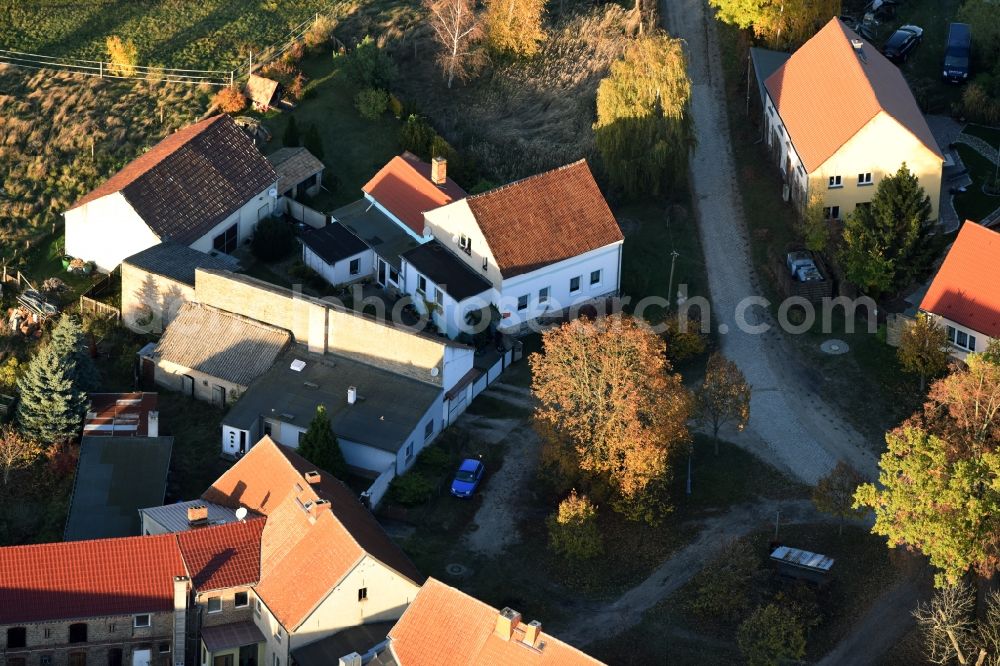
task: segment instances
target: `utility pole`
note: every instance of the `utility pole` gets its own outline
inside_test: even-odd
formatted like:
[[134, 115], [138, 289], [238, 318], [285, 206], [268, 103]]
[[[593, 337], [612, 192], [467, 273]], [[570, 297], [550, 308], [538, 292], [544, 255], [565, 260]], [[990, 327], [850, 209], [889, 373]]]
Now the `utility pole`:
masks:
[[671, 252], [671, 266], [668, 284], [668, 293], [667, 297], [668, 303], [668, 311], [673, 300], [672, 283], [673, 285], [674, 272], [676, 260], [680, 254], [675, 250]]
[[248, 77], [253, 74], [252, 73], [253, 62], [252, 55], [252, 49], [249, 53], [249, 58]]

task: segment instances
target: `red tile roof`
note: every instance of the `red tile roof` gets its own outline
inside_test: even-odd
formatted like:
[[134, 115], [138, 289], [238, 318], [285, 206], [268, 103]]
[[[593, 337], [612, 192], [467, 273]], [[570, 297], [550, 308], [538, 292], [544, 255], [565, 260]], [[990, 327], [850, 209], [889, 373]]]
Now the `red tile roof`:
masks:
[[178, 544], [189, 572], [194, 588], [199, 591], [207, 591], [256, 584], [260, 578], [261, 535], [265, 525], [265, 518], [255, 518], [250, 520], [177, 533]]
[[228, 115], [222, 113], [181, 129], [165, 138], [74, 204], [70, 210], [119, 191], [136, 212], [157, 236], [189, 245], [277, 181], [276, 172], [244, 133]]
[[0, 625], [5, 624], [166, 611], [173, 609], [173, 577], [187, 574], [174, 534], [59, 543], [0, 548]]
[[992, 338], [1000, 338], [1000, 288], [997, 281], [997, 268], [1000, 264], [1000, 233], [993, 231], [971, 221], [966, 221], [963, 226], [923, 299], [920, 305], [921, 310], [938, 315]]
[[597, 665], [602, 663], [548, 634], [541, 633], [532, 646], [524, 642], [524, 624], [519, 624], [510, 639], [506, 640], [495, 634], [498, 610], [431, 577], [389, 633], [391, 651], [400, 666], [468, 666]]
[[623, 235], [585, 160], [580, 161], [465, 199], [483, 233], [503, 278], [510, 278], [623, 240]]
[[374, 176], [362, 189], [417, 234], [423, 234], [424, 223], [423, 213], [465, 197], [466, 193], [459, 185], [448, 177], [442, 186], [435, 185], [431, 180], [431, 165], [421, 160], [411, 153], [405, 153], [401, 156], [395, 157]]
[[850, 42], [861, 38], [837, 18], [833, 18], [766, 80], [765, 85], [798, 154], [808, 172], [815, 171], [876, 116], [886, 112], [940, 158], [941, 152], [900, 70], [866, 41], [863, 46], [865, 60], [860, 59]]
[[[261, 579], [255, 590], [272, 612], [288, 630], [299, 626], [316, 606], [366, 554], [419, 585], [423, 577], [402, 551], [385, 533], [371, 514], [342, 482], [321, 470], [319, 482], [310, 485], [304, 474], [317, 468], [291, 450], [265, 437], [203, 494], [204, 500], [230, 507], [244, 506], [267, 516], [261, 542]], [[318, 499], [330, 502], [318, 511], [310, 511]]]

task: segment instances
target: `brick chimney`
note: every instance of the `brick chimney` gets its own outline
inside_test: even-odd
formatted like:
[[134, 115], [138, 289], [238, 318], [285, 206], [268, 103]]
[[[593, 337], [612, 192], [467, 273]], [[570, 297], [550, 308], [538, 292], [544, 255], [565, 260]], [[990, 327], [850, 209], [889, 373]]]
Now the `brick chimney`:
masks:
[[193, 525], [207, 522], [208, 518], [208, 509], [206, 505], [195, 505], [187, 507], [187, 517], [189, 524]]
[[153, 438], [158, 436], [158, 411], [149, 411], [147, 417], [147, 437]]
[[433, 157], [431, 164], [431, 180], [435, 185], [442, 186], [446, 183], [447, 175], [447, 160], [443, 157]]
[[525, 625], [524, 632], [523, 642], [528, 645], [534, 647], [538, 641], [539, 636], [542, 628], [541, 622], [536, 619]]
[[495, 628], [495, 634], [505, 641], [510, 640], [516, 627], [520, 624], [521, 614], [506, 606], [498, 613]]
[[315, 470], [307, 471], [304, 475], [305, 480], [311, 485], [315, 485], [319, 484], [321, 480], [321, 476], [319, 472]]

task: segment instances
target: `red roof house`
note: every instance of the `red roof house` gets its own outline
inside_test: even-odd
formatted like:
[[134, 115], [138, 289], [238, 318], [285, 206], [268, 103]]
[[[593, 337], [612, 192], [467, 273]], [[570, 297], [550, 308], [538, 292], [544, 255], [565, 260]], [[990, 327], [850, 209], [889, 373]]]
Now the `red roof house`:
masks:
[[399, 222], [418, 236], [423, 236], [423, 213], [466, 197], [465, 191], [446, 174], [446, 160], [436, 157], [433, 164], [427, 164], [408, 151], [402, 155], [395, 157], [378, 172], [362, 189], [365, 194]]
[[920, 310], [938, 316], [947, 328], [949, 339], [955, 347], [956, 355], [962, 357], [969, 351], [984, 352], [990, 339], [1000, 339], [1000, 288], [997, 281], [997, 272], [1000, 265], [1000, 234], [968, 220], [963, 226], [920, 304]]

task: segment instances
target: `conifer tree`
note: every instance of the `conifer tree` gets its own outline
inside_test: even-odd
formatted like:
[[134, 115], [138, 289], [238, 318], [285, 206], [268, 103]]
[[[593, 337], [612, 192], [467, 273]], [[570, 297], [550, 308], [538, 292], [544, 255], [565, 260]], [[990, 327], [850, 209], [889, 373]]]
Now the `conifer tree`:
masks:
[[290, 115], [283, 136], [283, 145], [289, 147], [298, 147], [300, 144], [300, 136], [296, 120], [294, 115]]
[[329, 417], [324, 405], [319, 405], [307, 431], [299, 442], [298, 453], [319, 468], [328, 472], [339, 478], [345, 478], [347, 471], [347, 465], [336, 437], [333, 432]]
[[63, 315], [53, 332], [52, 338], [42, 346], [30, 362], [27, 369], [17, 382], [20, 397], [16, 416], [18, 424], [23, 433], [45, 444], [49, 444], [67, 440], [77, 435], [88, 406], [88, 399], [80, 383], [94, 380], [92, 363], [89, 369], [79, 367], [82, 356], [82, 334], [77, 323], [67, 315]]
[[318, 159], [322, 161], [324, 157], [324, 151], [322, 139], [315, 124], [309, 126], [304, 137], [304, 147]]
[[100, 385], [100, 377], [89, 351], [82, 327], [76, 318], [67, 314], [63, 314], [52, 332], [50, 341], [56, 348], [58, 354], [73, 359], [73, 380], [78, 389], [85, 392], [95, 391]]
[[899, 290], [928, 268], [932, 259], [933, 247], [929, 238], [929, 220], [932, 209], [930, 199], [904, 163], [896, 173], [880, 181], [870, 205], [857, 207], [850, 215], [845, 224], [843, 250], [841, 256], [847, 277], [863, 291], [873, 297]]

